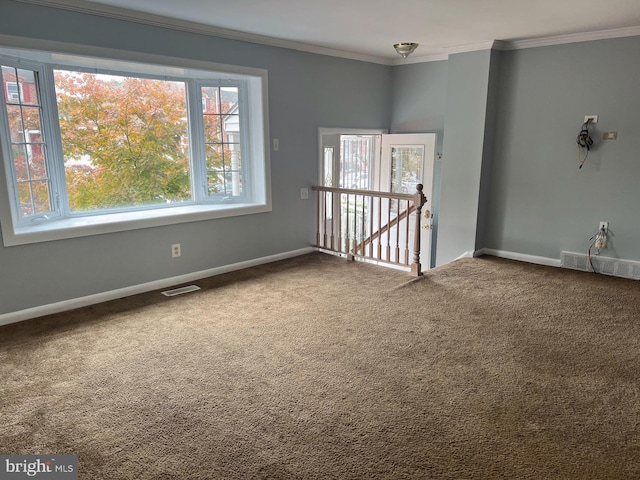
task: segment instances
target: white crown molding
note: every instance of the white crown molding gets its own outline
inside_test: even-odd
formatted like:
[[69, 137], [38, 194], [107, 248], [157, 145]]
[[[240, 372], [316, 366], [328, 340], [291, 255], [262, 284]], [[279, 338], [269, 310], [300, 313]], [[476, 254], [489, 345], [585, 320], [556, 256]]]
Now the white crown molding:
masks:
[[[493, 49], [501, 51], [509, 51], [532, 48], [601, 40], [620, 38], [635, 36], [640, 36], [640, 26], [636, 27], [630, 27], [571, 34], [553, 36], [529, 39], [509, 41], [498, 40], [468, 44], [451, 47], [446, 49], [447, 54], [439, 55], [434, 55], [419, 57], [404, 63], [417, 63], [442, 60], [453, 54]], [[393, 65], [403, 64], [402, 60], [391, 63]]]
[[394, 66], [406, 64], [430, 62], [448, 60], [449, 56], [453, 54], [495, 49], [498, 50], [504, 50], [505, 42], [497, 40], [482, 42], [478, 43], [461, 45], [453, 47], [447, 48], [445, 53], [420, 56], [415, 56], [405, 59], [400, 59], [393, 61], [392, 65]]
[[379, 64], [393, 66], [447, 60], [449, 55], [454, 54], [493, 49], [507, 51], [572, 43], [636, 36], [640, 35], [640, 26], [527, 39], [507, 41], [495, 40], [455, 46], [441, 49], [443, 53], [395, 59], [363, 54], [249, 33], [192, 22], [84, 0], [13, 0], [19, 2], [61, 9], [164, 28], [275, 47]]
[[482, 42], [470, 44], [460, 45], [447, 48], [447, 53], [451, 55], [451, 54], [464, 53], [485, 50], [489, 50], [494, 48], [496, 43], [495, 39], [490, 41]]
[[405, 59], [400, 57], [396, 60], [390, 61], [389, 64], [394, 66], [398, 66], [407, 64], [411, 64], [431, 62], [439, 61], [448, 60], [449, 53], [443, 53], [441, 54], [428, 55], [420, 56], [412, 56]]
[[628, 28], [613, 29], [579, 33], [520, 40], [501, 42], [503, 44], [501, 49], [506, 51], [557, 45], [572, 43], [577, 43], [591, 41], [620, 38], [640, 35], [640, 27], [626, 27]]
[[562, 35], [519, 40], [509, 41], [497, 40], [456, 46], [445, 49], [446, 53], [439, 55], [431, 55], [420, 57], [416, 57], [403, 61], [402, 59], [394, 61], [392, 65], [400, 65], [404, 63], [418, 63], [443, 60], [448, 59], [448, 56], [454, 54], [493, 49], [501, 51], [509, 51], [574, 43], [620, 38], [635, 36], [640, 36], [640, 26], [636, 27], [630, 27]]
[[13, 0], [21, 3], [32, 4], [99, 16], [164, 28], [234, 40], [330, 56], [386, 65], [392, 65], [392, 60], [382, 57], [351, 52], [298, 42], [222, 28], [133, 10], [81, 0]]

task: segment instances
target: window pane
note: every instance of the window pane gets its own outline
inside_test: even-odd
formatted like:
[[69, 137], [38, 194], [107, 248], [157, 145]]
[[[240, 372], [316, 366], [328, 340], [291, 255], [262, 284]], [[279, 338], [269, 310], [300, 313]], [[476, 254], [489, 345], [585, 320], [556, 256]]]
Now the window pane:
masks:
[[19, 83], [17, 88], [20, 98], [20, 103], [28, 105], [39, 105], [37, 94], [35, 75], [33, 71], [21, 69], [17, 69]]
[[219, 101], [219, 109], [215, 111], [211, 108], [208, 112], [205, 105], [203, 118], [205, 129], [206, 157], [208, 174], [207, 178], [209, 195], [222, 195], [241, 196], [243, 191], [242, 181], [240, 116], [238, 106], [239, 91], [237, 87], [202, 87], [203, 105], [205, 98]]
[[186, 87], [184, 82], [56, 70], [54, 73], [70, 210], [73, 212], [177, 203], [192, 200], [191, 188], [187, 115]]
[[20, 95], [19, 84], [15, 82], [6, 82], [6, 92], [7, 98], [10, 103], [20, 103]]
[[38, 214], [49, 212], [51, 210], [50, 205], [50, 199], [48, 182], [45, 181], [32, 182], [33, 188], [33, 197], [35, 213]]
[[242, 151], [238, 150], [237, 151], [233, 151], [231, 152], [230, 165], [230, 170], [232, 171], [236, 171], [240, 172], [242, 169], [241, 152]]
[[220, 93], [221, 113], [225, 114], [228, 113], [236, 113], [238, 109], [238, 87], [220, 87]]
[[18, 192], [20, 207], [20, 212], [21, 216], [26, 217], [31, 216], [35, 214], [35, 209], [32, 203], [31, 188], [31, 184], [28, 182], [22, 182], [18, 184]]
[[27, 142], [30, 143], [34, 141], [33, 135], [40, 137], [41, 142], [40, 127], [40, 111], [39, 107], [35, 106], [22, 106], [22, 111], [25, 133]]
[[220, 116], [216, 115], [204, 115], [205, 142], [208, 143], [222, 143], [222, 138], [220, 124]]
[[20, 98], [19, 91], [19, 83], [17, 75], [17, 70], [13, 67], [3, 65], [1, 69], [5, 96], [7, 103], [19, 103]]
[[29, 177], [26, 148], [24, 145], [13, 145], [13, 154], [16, 180], [20, 182], [21, 181], [26, 181]]
[[340, 156], [339, 185], [341, 188], [364, 189], [370, 189], [370, 173], [373, 163], [373, 155], [374, 135], [340, 135]]
[[203, 113], [208, 114], [220, 114], [220, 104], [219, 87], [203, 87], [201, 91], [202, 92], [203, 106]]
[[223, 170], [223, 162], [224, 158], [222, 144], [212, 144], [206, 146], [206, 164], [208, 170]]
[[242, 194], [242, 186], [240, 180], [240, 175], [238, 172], [228, 171], [226, 172], [208, 172], [208, 190], [211, 195], [218, 195], [222, 194], [232, 196], [238, 196]]
[[26, 149], [28, 154], [30, 176], [31, 180], [46, 180], [48, 176], [43, 149], [43, 145], [27, 145]]
[[9, 123], [10, 135], [12, 143], [25, 143], [23, 121], [22, 123], [21, 107], [19, 106], [7, 105], [7, 111]]
[[242, 174], [241, 151], [238, 149], [233, 150], [228, 148], [228, 146], [223, 149], [219, 144], [208, 149], [209, 154], [207, 163], [208, 173], [208, 191], [210, 195], [217, 194], [223, 194], [235, 196], [239, 196], [243, 194], [242, 183]]
[[236, 143], [240, 141], [240, 126], [239, 115], [228, 115], [223, 117], [224, 143]]
[[243, 194], [242, 183], [242, 171], [241, 156], [241, 152], [238, 148], [238, 150], [232, 150], [230, 157], [230, 178], [229, 182], [231, 187], [231, 194], [234, 196], [240, 196]]
[[422, 178], [422, 166], [424, 158], [424, 147], [410, 146], [392, 146], [391, 151], [391, 157], [392, 161], [391, 168], [391, 192], [398, 193], [414, 193], [420, 178]]
[[45, 146], [42, 131], [41, 109], [38, 105], [37, 83], [36, 72], [2, 65], [2, 78], [8, 103], [6, 107], [15, 175], [14, 181], [17, 182], [18, 200], [18, 214], [20, 218], [50, 212], [52, 207], [50, 199], [50, 187], [45, 156]]
[[208, 172], [207, 174], [208, 194], [213, 195], [223, 193], [225, 193], [224, 178], [224, 174], [221, 172]]
[[18, 193], [20, 205], [20, 210], [21, 216], [26, 217], [46, 213], [51, 211], [51, 206], [49, 190], [49, 182], [46, 180], [31, 182], [22, 182], [18, 183]]
[[323, 175], [324, 173], [323, 182], [323, 186], [327, 186], [329, 187], [333, 186], [333, 173], [334, 151], [334, 147], [324, 147], [323, 156]]

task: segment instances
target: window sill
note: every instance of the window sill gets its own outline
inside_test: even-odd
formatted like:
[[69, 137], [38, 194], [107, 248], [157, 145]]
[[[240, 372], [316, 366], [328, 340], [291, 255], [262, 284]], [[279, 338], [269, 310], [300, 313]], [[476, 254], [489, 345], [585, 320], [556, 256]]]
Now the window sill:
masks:
[[130, 212], [61, 219], [15, 228], [4, 228], [5, 223], [3, 221], [3, 242], [5, 247], [36, 243], [117, 232], [169, 225], [260, 213], [271, 211], [270, 204], [227, 204], [225, 205], [196, 205]]

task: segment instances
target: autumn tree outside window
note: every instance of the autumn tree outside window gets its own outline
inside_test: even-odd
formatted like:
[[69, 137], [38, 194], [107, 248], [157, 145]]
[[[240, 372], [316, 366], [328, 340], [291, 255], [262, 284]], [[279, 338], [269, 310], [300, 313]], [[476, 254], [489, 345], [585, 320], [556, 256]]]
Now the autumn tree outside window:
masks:
[[[79, 220], [91, 219], [91, 225], [142, 221], [140, 213], [155, 211], [153, 218], [226, 210], [241, 209], [248, 205], [269, 206], [267, 162], [265, 158], [264, 91], [259, 77], [188, 69], [162, 69], [125, 62], [115, 63], [123, 70], [114, 69], [114, 61], [103, 62], [110, 68], [94, 68], [99, 59], [92, 59], [90, 68], [82, 65], [82, 58], [73, 58], [72, 65], [56, 64], [2, 54], [0, 49], [1, 78], [4, 87], [1, 98], [0, 124], [4, 165], [14, 234], [78, 228]], [[182, 73], [178, 75], [166, 75], [164, 71]]]

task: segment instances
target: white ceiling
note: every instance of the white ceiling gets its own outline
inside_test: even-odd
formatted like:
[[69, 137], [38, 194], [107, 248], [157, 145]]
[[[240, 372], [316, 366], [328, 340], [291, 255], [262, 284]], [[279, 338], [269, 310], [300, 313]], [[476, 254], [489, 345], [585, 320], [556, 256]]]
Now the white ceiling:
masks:
[[[251, 34], [248, 39], [271, 44], [387, 63], [402, 63], [403, 59], [394, 52], [392, 45], [398, 42], [415, 42], [421, 44], [408, 61], [426, 60], [449, 53], [484, 48], [494, 40], [509, 42], [570, 35], [564, 39], [558, 38], [556, 43], [564, 43], [570, 39], [588, 39], [593, 32], [598, 32], [595, 37], [602, 38], [640, 34], [640, 0], [367, 0], [96, 0], [89, 2], [82, 0], [25, 0], [32, 3], [51, 4], [75, 9], [113, 13], [128, 18], [135, 17], [162, 22], [151, 14], [233, 31], [224, 33], [234, 39], [234, 33]], [[269, 38], [260, 39], [256, 35]]]

